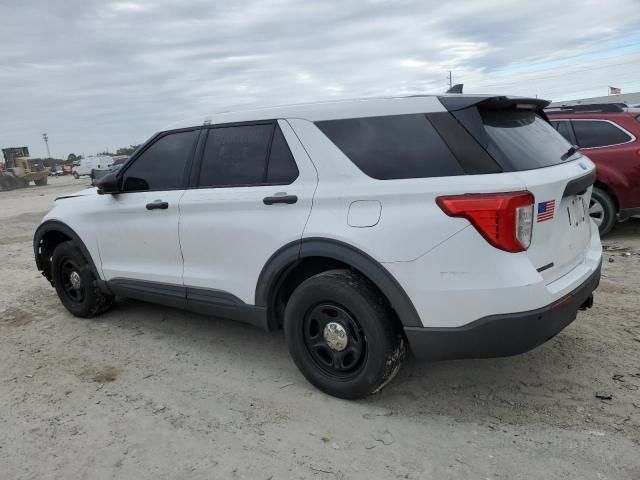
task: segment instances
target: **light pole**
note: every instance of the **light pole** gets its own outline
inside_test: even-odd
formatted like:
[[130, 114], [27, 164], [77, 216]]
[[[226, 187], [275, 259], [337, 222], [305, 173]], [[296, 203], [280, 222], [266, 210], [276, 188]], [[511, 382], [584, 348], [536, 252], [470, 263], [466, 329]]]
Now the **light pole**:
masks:
[[48, 137], [47, 133], [43, 133], [42, 135], [45, 143], [47, 154], [47, 159], [50, 159], [51, 157], [48, 142]]

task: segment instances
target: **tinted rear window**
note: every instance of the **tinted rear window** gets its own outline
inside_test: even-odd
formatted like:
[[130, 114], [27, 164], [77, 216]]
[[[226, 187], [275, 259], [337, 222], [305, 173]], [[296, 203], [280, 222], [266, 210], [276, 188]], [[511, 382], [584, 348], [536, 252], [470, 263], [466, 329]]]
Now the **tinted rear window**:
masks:
[[630, 136], [611, 123], [605, 121], [585, 120], [572, 120], [572, 122], [578, 145], [583, 148], [588, 148], [597, 147], [620, 144], [628, 142], [632, 140]]
[[276, 127], [271, 147], [270, 155], [268, 163], [267, 182], [271, 184], [288, 184], [293, 182], [298, 176], [299, 172], [292, 154], [289, 148], [282, 132], [279, 127]]
[[424, 114], [420, 114], [404, 115], [323, 121], [315, 123], [327, 137], [361, 170], [370, 177], [383, 180], [463, 175], [465, 172]]
[[254, 185], [264, 183], [264, 176], [269, 144], [273, 130], [273, 125], [265, 124], [230, 127], [214, 128], [209, 130], [201, 167], [199, 181], [199, 186], [221, 186]]
[[[551, 166], [564, 162], [561, 158], [572, 145], [548, 123], [534, 112], [529, 110], [504, 109], [498, 110], [480, 110], [480, 111], [485, 130], [489, 138], [487, 150], [506, 171], [521, 171]], [[577, 153], [569, 159], [576, 159], [581, 154]]]
[[248, 186], [274, 184], [291, 184], [298, 176], [299, 172], [293, 156], [279, 127], [273, 124], [250, 125], [210, 128], [203, 156], [198, 185], [204, 187]]

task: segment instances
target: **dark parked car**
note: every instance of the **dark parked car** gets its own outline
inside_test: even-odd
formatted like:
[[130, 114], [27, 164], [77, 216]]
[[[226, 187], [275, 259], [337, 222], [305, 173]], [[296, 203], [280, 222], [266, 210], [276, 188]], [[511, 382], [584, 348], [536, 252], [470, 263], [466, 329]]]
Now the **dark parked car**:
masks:
[[64, 175], [64, 171], [62, 166], [54, 166], [50, 171], [49, 175], [52, 176], [62, 176]]
[[585, 104], [548, 109], [546, 112], [552, 124], [571, 144], [579, 146], [581, 151], [595, 163], [597, 168], [597, 178], [592, 195], [589, 213], [599, 228], [601, 235], [606, 234], [614, 225], [616, 221], [623, 221], [635, 216], [640, 216], [640, 109], [621, 104]]

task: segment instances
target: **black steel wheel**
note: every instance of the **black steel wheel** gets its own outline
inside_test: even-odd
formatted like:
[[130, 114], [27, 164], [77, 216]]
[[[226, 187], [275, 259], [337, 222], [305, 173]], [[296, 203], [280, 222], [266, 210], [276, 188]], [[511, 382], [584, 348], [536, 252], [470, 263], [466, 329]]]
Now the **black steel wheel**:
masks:
[[405, 341], [401, 326], [384, 298], [373, 284], [359, 273], [349, 270], [330, 270], [316, 275], [302, 282], [293, 292], [286, 305], [284, 319], [284, 331], [290, 353], [297, 366], [310, 383], [326, 393], [337, 397], [351, 399], [360, 398], [380, 390], [398, 373], [405, 356]]
[[80, 266], [76, 265], [73, 258], [65, 258], [62, 263], [61, 268], [62, 289], [69, 301], [81, 304], [84, 299], [84, 289], [82, 283], [82, 278], [80, 274]]
[[114, 297], [103, 292], [98, 286], [92, 269], [79, 247], [72, 241], [67, 241], [56, 246], [51, 259], [51, 272], [53, 284], [60, 299], [64, 306], [73, 314], [80, 317], [92, 317], [108, 310], [113, 305]]
[[304, 320], [303, 336], [305, 345], [311, 357], [319, 368], [331, 375], [343, 378], [356, 375], [363, 366], [366, 359], [366, 338], [361, 327], [354, 317], [344, 308], [333, 303], [322, 303], [309, 310]]

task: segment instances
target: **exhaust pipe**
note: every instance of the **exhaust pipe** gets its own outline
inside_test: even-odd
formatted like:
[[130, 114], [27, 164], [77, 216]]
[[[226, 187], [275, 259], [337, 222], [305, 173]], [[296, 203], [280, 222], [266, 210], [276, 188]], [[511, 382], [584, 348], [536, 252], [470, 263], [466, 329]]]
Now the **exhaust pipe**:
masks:
[[579, 308], [579, 310], [586, 310], [592, 308], [593, 304], [593, 294], [590, 294], [588, 298], [585, 301]]

